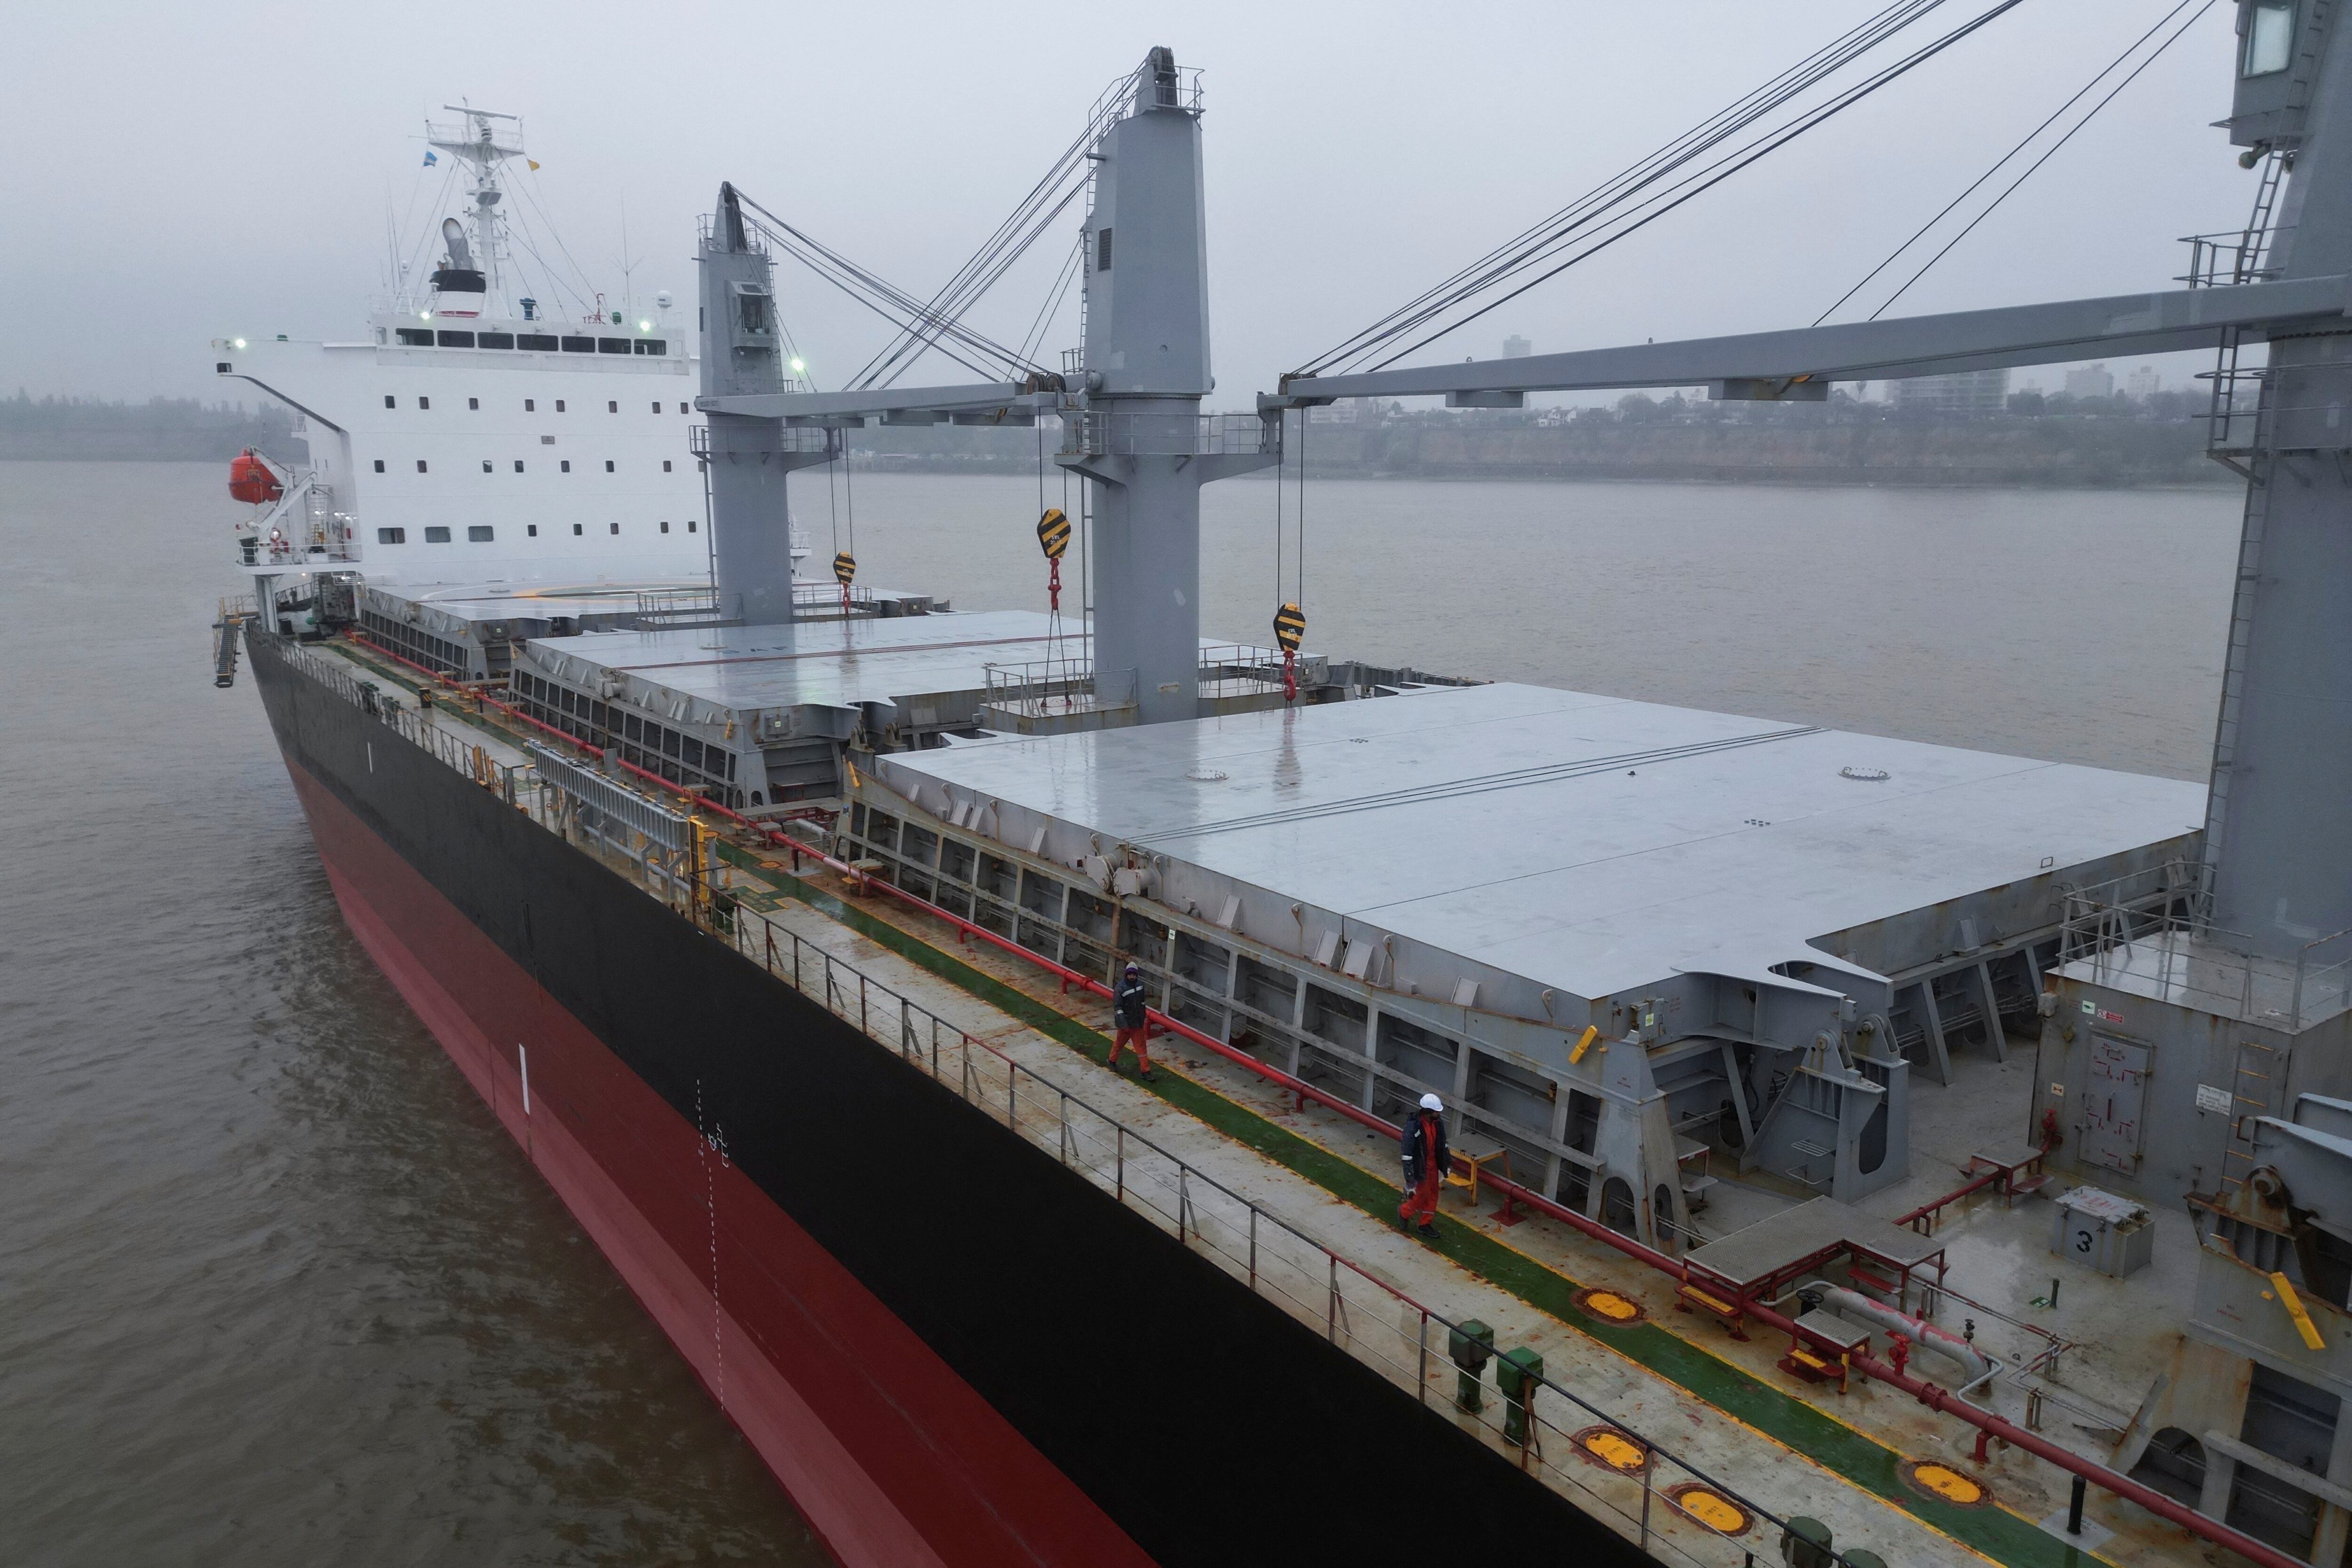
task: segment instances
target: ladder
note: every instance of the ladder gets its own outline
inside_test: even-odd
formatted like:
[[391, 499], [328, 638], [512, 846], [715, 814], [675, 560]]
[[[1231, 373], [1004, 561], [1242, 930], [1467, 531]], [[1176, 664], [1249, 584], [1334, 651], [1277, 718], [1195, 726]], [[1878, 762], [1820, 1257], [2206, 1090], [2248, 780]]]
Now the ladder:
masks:
[[2242, 1041], [2237, 1047], [2234, 1063], [2229, 1130], [2222, 1155], [2221, 1179], [2221, 1197], [2231, 1195], [2254, 1167], [2253, 1139], [2247, 1126], [2254, 1117], [2273, 1113], [2274, 1086], [2284, 1078], [2288, 1054], [2259, 1041]]
[[2253, 206], [2235, 255], [2231, 282], [2240, 284], [2261, 281], [2264, 269], [2263, 264], [2271, 247], [2271, 225], [2277, 196], [2286, 167], [2286, 158], [2275, 149], [2267, 155], [2259, 182]]
[[[2232, 785], [2255, 601], [2260, 582], [2262, 551], [2270, 498], [2268, 465], [2257, 475], [2250, 475], [2226, 652], [2221, 697], [2218, 713], [2203, 850], [2205, 907], [2210, 914], [2213, 872], [2220, 862], [2226, 810]], [[2234, 342], [2226, 351], [2234, 353]]]

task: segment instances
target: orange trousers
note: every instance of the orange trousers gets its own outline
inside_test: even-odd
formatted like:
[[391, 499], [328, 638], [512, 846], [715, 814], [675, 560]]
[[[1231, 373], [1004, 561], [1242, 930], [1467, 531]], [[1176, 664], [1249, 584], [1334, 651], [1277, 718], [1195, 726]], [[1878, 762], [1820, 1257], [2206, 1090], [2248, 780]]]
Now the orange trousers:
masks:
[[1423, 1226], [1433, 1226], [1443, 1179], [1433, 1167], [1425, 1171], [1421, 1181], [1407, 1193], [1400, 1209], [1401, 1221], [1409, 1224], [1413, 1222], [1417, 1216]]
[[1140, 1068], [1148, 1071], [1150, 1066], [1147, 1050], [1148, 1028], [1123, 1028], [1117, 1030], [1108, 1064], [1116, 1069], [1123, 1050], [1132, 1049]]

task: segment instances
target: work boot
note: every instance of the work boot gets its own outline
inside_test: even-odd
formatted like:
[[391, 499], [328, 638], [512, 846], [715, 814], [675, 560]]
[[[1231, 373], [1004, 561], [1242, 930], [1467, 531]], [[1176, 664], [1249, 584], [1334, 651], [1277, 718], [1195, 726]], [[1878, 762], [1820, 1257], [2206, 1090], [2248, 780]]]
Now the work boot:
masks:
[[1423, 1241], [1433, 1244], [1440, 1239], [1438, 1229], [1431, 1223], [1425, 1221], [1417, 1228], [1416, 1234]]

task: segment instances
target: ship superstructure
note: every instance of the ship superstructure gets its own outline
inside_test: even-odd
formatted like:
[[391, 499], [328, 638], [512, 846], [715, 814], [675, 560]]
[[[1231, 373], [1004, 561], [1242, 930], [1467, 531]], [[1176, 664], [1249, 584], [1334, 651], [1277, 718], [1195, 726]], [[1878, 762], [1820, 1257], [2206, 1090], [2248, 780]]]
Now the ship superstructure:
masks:
[[[2347, 852], [2309, 756], [2257, 767], [2281, 714], [2302, 714], [2322, 764], [2352, 734], [2287, 657], [2343, 622], [2320, 539], [2340, 535], [2345, 479], [2318, 423], [2344, 332], [2336, 171], [2352, 157], [2352, 52], [2328, 7], [2242, 0], [2236, 136], [2269, 162], [2236, 270], [2158, 294], [1416, 370], [1306, 366], [1245, 416], [1202, 415], [1209, 378], [1201, 85], [1162, 48], [1112, 85], [1033, 206], [1049, 217], [1082, 196], [1083, 341], [1053, 371], [961, 325], [959, 284], [927, 300], [857, 277], [903, 318], [898, 369], [935, 345], [995, 381], [901, 388], [889, 369], [822, 392], [785, 374], [772, 261], [811, 245], [730, 183], [703, 230], [696, 405], [710, 572], [694, 587], [365, 580], [307, 648], [266, 594], [247, 641], [286, 758], [350, 923], [845, 1562], [1116, 1563], [1521, 1555], [1751, 1564], [2183, 1563], [2224, 1550], [2268, 1568], [2334, 1567], [2352, 1523], [2352, 1424], [2336, 1421], [2352, 1327], [2344, 965], [2326, 934], [2343, 881], [2261, 858], [2299, 824], [2318, 866]], [[2081, 359], [2101, 347], [2219, 350], [2216, 453], [2253, 477], [2214, 788], [1363, 662], [1304, 646], [1304, 611], [1284, 600], [1265, 649], [1200, 637], [1199, 486], [1280, 462], [1297, 412], [1347, 397], [1419, 393], [1497, 407], [1545, 388], [1706, 383], [1722, 399], [1819, 399], [1832, 382]], [[843, 458], [846, 432], [872, 423], [1040, 424], [1084, 501], [1038, 519], [1044, 547], [1091, 529], [1090, 617], [954, 611], [944, 599], [793, 580], [789, 476]], [[1397, 1124], [1423, 1093], [1443, 1098], [1458, 1155], [1440, 1238], [1426, 1248], [1394, 1232]], [[1099, 998], [1129, 963], [1147, 977], [1160, 1074], [1147, 1087], [1105, 1068]], [[446, 356], [452, 375], [506, 353], [449, 308], [379, 351]], [[495, 240], [450, 235], [436, 298], [488, 301]], [[2270, 209], [2292, 156], [2295, 252], [2269, 266]], [[615, 378], [677, 380], [623, 332]], [[1283, 1467], [1298, 1487], [1235, 1482], [1242, 1464]], [[2280, 372], [2238, 362], [2268, 336]]]
[[276, 459], [278, 496], [239, 526], [258, 568], [362, 571], [371, 584], [708, 583], [709, 549], [702, 474], [686, 438], [698, 382], [693, 322], [667, 290], [616, 309], [530, 259], [541, 278], [527, 277], [519, 260], [509, 189], [528, 160], [515, 117], [467, 108], [456, 122], [426, 126], [425, 145], [451, 165], [446, 183], [460, 210], [430, 222], [422, 247], [435, 258], [428, 270], [403, 266], [394, 292], [377, 300], [352, 338], [313, 341], [256, 335], [214, 340], [216, 375], [247, 383], [295, 411], [308, 460]]

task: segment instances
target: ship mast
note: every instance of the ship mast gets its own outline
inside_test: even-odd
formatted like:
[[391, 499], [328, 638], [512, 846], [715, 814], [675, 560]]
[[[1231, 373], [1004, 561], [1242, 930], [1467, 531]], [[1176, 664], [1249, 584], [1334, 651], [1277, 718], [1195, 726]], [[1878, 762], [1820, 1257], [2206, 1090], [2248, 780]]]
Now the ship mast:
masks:
[[502, 247], [496, 209], [502, 197], [496, 176], [499, 164], [523, 152], [519, 116], [446, 104], [442, 107], [467, 118], [457, 126], [427, 126], [426, 140], [431, 146], [466, 161], [470, 169], [472, 206], [468, 218], [475, 254], [485, 281], [485, 299], [506, 310], [499, 267]]

